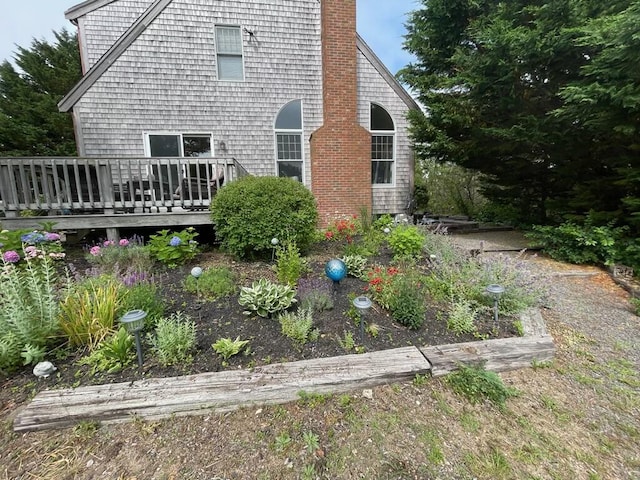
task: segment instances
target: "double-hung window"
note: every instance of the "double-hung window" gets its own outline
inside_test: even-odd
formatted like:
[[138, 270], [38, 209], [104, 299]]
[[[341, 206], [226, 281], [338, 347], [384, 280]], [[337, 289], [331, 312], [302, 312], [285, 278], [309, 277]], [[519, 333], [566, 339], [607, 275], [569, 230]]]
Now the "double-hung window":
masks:
[[217, 59], [218, 80], [242, 81], [244, 78], [243, 64], [242, 41], [241, 30], [239, 26], [215, 26], [215, 35]]
[[392, 185], [394, 181], [395, 145], [395, 128], [393, 120], [387, 111], [380, 105], [372, 103], [370, 111], [371, 149], [371, 176], [373, 185]]
[[281, 109], [276, 118], [275, 125], [276, 161], [277, 175], [281, 177], [290, 177], [302, 182], [303, 180], [303, 169], [304, 160], [302, 138], [303, 133], [302, 116], [302, 102], [299, 100], [295, 100], [288, 103]]

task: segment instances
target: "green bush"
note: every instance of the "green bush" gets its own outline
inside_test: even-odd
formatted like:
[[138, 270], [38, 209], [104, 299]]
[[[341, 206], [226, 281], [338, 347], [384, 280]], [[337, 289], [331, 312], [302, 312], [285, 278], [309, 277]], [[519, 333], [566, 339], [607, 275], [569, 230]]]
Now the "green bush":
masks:
[[425, 292], [420, 276], [412, 272], [396, 274], [391, 280], [391, 290], [395, 293], [390, 298], [389, 306], [393, 320], [410, 329], [418, 329], [424, 324], [427, 308], [426, 303]]
[[125, 312], [138, 309], [145, 311], [147, 314], [145, 321], [146, 326], [155, 326], [158, 320], [164, 315], [165, 307], [163, 299], [158, 288], [154, 283], [148, 282], [132, 284], [124, 293], [122, 298], [120, 311]]
[[280, 283], [287, 284], [292, 286], [296, 285], [299, 279], [309, 268], [306, 260], [300, 256], [300, 252], [294, 240], [286, 240], [276, 247], [276, 264], [275, 266], [277, 278]]
[[184, 280], [184, 289], [190, 293], [199, 295], [209, 300], [213, 300], [233, 294], [236, 290], [235, 280], [232, 271], [225, 267], [206, 268], [198, 279], [190, 275]]
[[459, 301], [453, 301], [449, 306], [447, 322], [447, 328], [457, 335], [474, 333], [476, 330], [475, 320], [477, 315], [477, 309], [468, 301], [461, 300]]
[[297, 348], [301, 349], [303, 345], [310, 341], [316, 340], [319, 335], [319, 331], [313, 328], [313, 314], [311, 309], [301, 309], [295, 312], [286, 312], [278, 316], [281, 327], [282, 334], [294, 341]]
[[0, 258], [0, 319], [0, 371], [9, 370], [21, 364], [34, 363], [42, 359], [46, 346], [50, 344], [60, 328], [58, 320], [59, 306], [56, 290], [56, 272], [51, 260], [46, 256], [40, 261], [27, 260], [23, 267], [3, 263]]
[[289, 285], [281, 285], [273, 283], [266, 279], [261, 279], [253, 283], [251, 287], [242, 287], [238, 300], [240, 305], [246, 307], [245, 314], [250, 314], [255, 313], [262, 317], [269, 317], [275, 313], [285, 310], [298, 301], [294, 298], [296, 291]]
[[394, 258], [400, 259], [413, 258], [417, 258], [422, 255], [425, 242], [425, 236], [416, 226], [410, 225], [401, 225], [392, 229], [388, 237], [388, 243], [393, 252]]
[[196, 341], [196, 326], [189, 316], [181, 312], [177, 312], [166, 318], [162, 318], [158, 320], [155, 331], [155, 335], [149, 334], [147, 338], [159, 360], [161, 364], [166, 366], [171, 365], [190, 364], [192, 361], [191, 351], [194, 349]]
[[505, 386], [501, 378], [494, 372], [488, 371], [481, 367], [469, 366], [460, 363], [457, 371], [447, 377], [447, 382], [454, 392], [466, 398], [472, 403], [477, 403], [487, 400], [501, 408], [505, 408], [506, 400], [519, 394], [516, 389]]
[[632, 298], [631, 297], [630, 302], [634, 310], [635, 315], [640, 316], [640, 298]]
[[225, 250], [241, 258], [271, 255], [272, 249], [271, 238], [290, 238], [303, 252], [315, 238], [315, 229], [318, 216], [315, 200], [310, 191], [301, 183], [289, 178], [267, 177], [253, 177], [249, 176], [231, 183], [219, 191], [212, 201], [211, 212], [216, 234]]
[[594, 226], [588, 218], [583, 226], [572, 222], [566, 222], [556, 227], [548, 226], [534, 226], [532, 232], [527, 236], [542, 247], [544, 251], [554, 259], [576, 264], [602, 264], [609, 265], [615, 263], [622, 253], [619, 248], [625, 231], [623, 227], [615, 228], [611, 225], [603, 226]]
[[174, 268], [185, 263], [194, 258], [198, 251], [198, 245], [194, 238], [198, 235], [192, 226], [179, 232], [173, 232], [167, 229], [159, 231], [156, 235], [151, 235], [148, 243], [148, 247], [152, 257], [170, 268]]

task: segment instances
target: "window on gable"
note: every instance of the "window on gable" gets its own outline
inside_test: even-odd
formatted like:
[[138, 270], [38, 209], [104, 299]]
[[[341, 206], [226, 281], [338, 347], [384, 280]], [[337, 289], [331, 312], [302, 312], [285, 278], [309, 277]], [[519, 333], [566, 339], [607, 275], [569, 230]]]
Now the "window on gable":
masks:
[[371, 150], [372, 168], [371, 173], [373, 185], [388, 185], [393, 184], [393, 178], [395, 158], [395, 126], [393, 120], [387, 111], [379, 105], [372, 103], [370, 113], [370, 126], [372, 143]]
[[303, 132], [302, 119], [302, 102], [299, 100], [295, 100], [285, 105], [277, 115], [275, 123], [276, 161], [277, 175], [281, 177], [290, 177], [302, 182], [303, 180], [304, 161], [302, 137]]
[[217, 62], [218, 80], [244, 80], [243, 68], [242, 39], [240, 27], [236, 26], [216, 26], [215, 31]]

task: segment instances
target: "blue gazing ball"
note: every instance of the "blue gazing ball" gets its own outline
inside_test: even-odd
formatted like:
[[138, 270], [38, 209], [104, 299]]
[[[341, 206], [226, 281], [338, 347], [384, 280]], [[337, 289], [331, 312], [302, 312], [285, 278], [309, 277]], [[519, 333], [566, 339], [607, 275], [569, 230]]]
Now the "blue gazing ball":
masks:
[[346, 264], [342, 260], [336, 259], [331, 259], [325, 266], [325, 272], [328, 278], [335, 282], [339, 282], [346, 276], [347, 272]]

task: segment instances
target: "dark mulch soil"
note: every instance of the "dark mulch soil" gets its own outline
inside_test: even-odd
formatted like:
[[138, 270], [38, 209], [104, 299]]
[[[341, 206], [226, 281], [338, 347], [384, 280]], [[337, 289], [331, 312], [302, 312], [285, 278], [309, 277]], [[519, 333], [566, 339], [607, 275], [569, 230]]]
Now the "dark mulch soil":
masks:
[[[166, 314], [181, 311], [189, 315], [197, 324], [197, 347], [191, 365], [162, 366], [150, 352], [150, 347], [144, 338], [142, 343], [145, 356], [143, 367], [131, 366], [120, 372], [111, 374], [101, 373], [91, 375], [88, 366], [77, 366], [80, 353], [52, 360], [58, 369], [55, 375], [36, 381], [29, 366], [3, 382], [5, 387], [28, 386], [31, 391], [52, 388], [131, 381], [144, 378], [173, 376], [240, 368], [249, 368], [259, 365], [357, 353], [345, 350], [338, 340], [345, 339], [345, 332], [351, 332], [356, 344], [365, 351], [375, 351], [413, 345], [420, 346], [456, 343], [480, 340], [474, 335], [455, 335], [446, 328], [446, 316], [442, 314], [443, 305], [430, 304], [424, 325], [417, 330], [410, 330], [394, 322], [389, 313], [375, 304], [366, 316], [366, 322], [379, 325], [379, 333], [375, 338], [366, 332], [361, 344], [359, 324], [345, 314], [351, 307], [352, 298], [365, 292], [366, 282], [350, 277], [345, 278], [333, 293], [334, 306], [332, 310], [314, 314], [314, 325], [321, 332], [318, 340], [309, 343], [298, 349], [289, 338], [282, 336], [278, 320], [244, 315], [236, 294], [218, 301], [206, 301], [186, 291], [182, 284], [196, 262], [174, 269], [165, 269], [155, 275], [166, 303]], [[225, 265], [234, 271], [239, 285], [248, 286], [255, 280], [265, 277], [276, 281], [272, 262], [239, 262], [213, 249], [199, 256], [196, 263], [203, 268]], [[336, 246], [328, 244], [319, 247], [309, 256], [311, 269], [302, 281], [323, 286], [330, 293], [333, 289], [332, 282], [324, 275], [324, 266], [327, 260], [337, 255]], [[221, 358], [213, 351], [212, 346], [219, 338], [250, 340], [250, 353], [233, 356], [224, 366]], [[516, 336], [512, 318], [501, 318], [496, 333], [493, 318], [489, 315], [478, 320], [479, 334], [488, 338]], [[84, 259], [81, 250], [69, 254], [78, 272], [89, 266]], [[388, 264], [390, 257], [387, 253], [373, 261], [382, 264]]]

